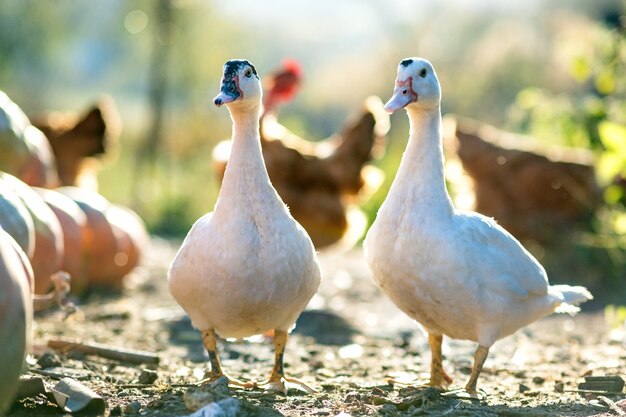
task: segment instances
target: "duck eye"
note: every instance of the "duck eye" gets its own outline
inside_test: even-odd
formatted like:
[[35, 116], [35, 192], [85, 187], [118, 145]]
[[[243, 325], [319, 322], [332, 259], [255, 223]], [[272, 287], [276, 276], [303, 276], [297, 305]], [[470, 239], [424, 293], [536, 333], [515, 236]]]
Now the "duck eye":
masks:
[[245, 73], [246, 78], [247, 77], [251, 77], [252, 73], [252, 70], [251, 69], [247, 69]]
[[402, 94], [406, 94], [408, 90], [407, 91], [406, 89], [402, 91]]
[[421, 70], [419, 74], [420, 77], [425, 78], [427, 74], [427, 72], [425, 68]]

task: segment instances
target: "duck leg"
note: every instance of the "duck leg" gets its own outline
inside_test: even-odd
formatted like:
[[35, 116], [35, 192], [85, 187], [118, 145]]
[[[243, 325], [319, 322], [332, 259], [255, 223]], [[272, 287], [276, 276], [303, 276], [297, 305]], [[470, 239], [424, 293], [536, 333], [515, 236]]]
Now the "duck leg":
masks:
[[421, 379], [411, 380], [413, 381], [398, 380], [394, 378], [388, 378], [387, 381], [395, 384], [419, 387], [434, 387], [445, 391], [452, 381], [451, 377], [447, 375], [443, 369], [442, 344], [443, 336], [431, 334], [429, 332], [428, 339], [431, 352], [431, 363], [430, 378], [429, 380]]
[[269, 379], [258, 385], [272, 391], [277, 391], [286, 394], [287, 392], [287, 383], [294, 385], [298, 388], [308, 393], [314, 393], [316, 390], [305, 383], [295, 378], [289, 378], [284, 375], [284, 368], [283, 364], [284, 352], [288, 336], [287, 332], [282, 330], [274, 330], [275, 359], [273, 368]]
[[486, 347], [479, 345], [475, 353], [473, 366], [470, 378], [465, 388], [466, 391], [470, 394], [478, 394], [476, 389], [477, 385], [477, 381], [489, 352], [489, 347]]
[[431, 372], [429, 384], [427, 385], [444, 390], [452, 383], [452, 378], [445, 372], [443, 368], [442, 345], [443, 335], [434, 335], [429, 333], [429, 343], [431, 350]]
[[489, 352], [489, 347], [486, 347], [479, 345], [475, 353], [473, 366], [469, 381], [464, 389], [462, 388], [446, 392], [441, 395], [454, 398], [474, 400], [482, 400], [485, 398], [486, 394], [477, 390], [477, 381]]
[[246, 382], [235, 379], [224, 373], [221, 364], [217, 350], [217, 338], [214, 330], [210, 329], [202, 334], [203, 343], [208, 353], [210, 364], [210, 370], [205, 374], [205, 378], [201, 383], [213, 382], [223, 376], [227, 377], [229, 381], [229, 385], [232, 385], [247, 388], [251, 388], [256, 385], [252, 382]]

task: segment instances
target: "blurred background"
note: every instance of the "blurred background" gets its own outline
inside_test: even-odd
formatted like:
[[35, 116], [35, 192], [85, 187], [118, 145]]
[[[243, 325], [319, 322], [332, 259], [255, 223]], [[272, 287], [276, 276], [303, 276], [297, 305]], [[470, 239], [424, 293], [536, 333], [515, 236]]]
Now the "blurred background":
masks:
[[[0, 88], [29, 115], [51, 110], [81, 112], [104, 94], [113, 98], [123, 129], [113, 153], [106, 156], [99, 175], [99, 191], [110, 200], [133, 208], [145, 221], [152, 234], [181, 239], [199, 216], [212, 209], [220, 186], [212, 167], [212, 150], [218, 142], [230, 136], [231, 124], [226, 110], [213, 107], [211, 100], [218, 92], [223, 62], [232, 58], [248, 58], [262, 75], [270, 73], [287, 57], [300, 61], [304, 74], [300, 94], [281, 111], [280, 123], [305, 138], [324, 138], [340, 129], [346, 118], [355, 112], [367, 96], [374, 94], [386, 100], [392, 92], [397, 62], [406, 56], [423, 56], [434, 62], [443, 88], [443, 111], [476, 119], [508, 131], [532, 135], [541, 142], [591, 150], [596, 158], [594, 166], [604, 202], [581, 232], [563, 242], [525, 242], [546, 266], [555, 281], [582, 282], [594, 289], [605, 288], [609, 301], [624, 303], [626, 280], [626, 213], [624, 209], [626, 164], [626, 61], [625, 2], [620, 0], [516, 1], [503, 2], [495, 0], [461, 1], [360, 0], [301, 2], [288, 1], [114, 0], [72, 1], [5, 0], [0, 7]], [[385, 183], [362, 207], [370, 223], [388, 189], [406, 142], [408, 127], [404, 113], [393, 115], [385, 156], [374, 163], [385, 173]], [[451, 180], [451, 194], [459, 193]]]

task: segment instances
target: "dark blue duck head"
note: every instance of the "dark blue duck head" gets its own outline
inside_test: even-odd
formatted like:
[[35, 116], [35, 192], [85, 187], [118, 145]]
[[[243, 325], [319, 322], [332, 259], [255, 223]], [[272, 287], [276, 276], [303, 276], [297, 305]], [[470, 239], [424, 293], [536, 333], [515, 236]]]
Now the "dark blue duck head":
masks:
[[[256, 83], [259, 84], [259, 77], [253, 64], [246, 60], [240, 59], [228, 60], [224, 65], [223, 70], [223, 76], [221, 82], [220, 94], [214, 100], [214, 104], [218, 106], [243, 99], [247, 89], [250, 80], [255, 79]], [[256, 89], [253, 89], [249, 92], [254, 93]]]

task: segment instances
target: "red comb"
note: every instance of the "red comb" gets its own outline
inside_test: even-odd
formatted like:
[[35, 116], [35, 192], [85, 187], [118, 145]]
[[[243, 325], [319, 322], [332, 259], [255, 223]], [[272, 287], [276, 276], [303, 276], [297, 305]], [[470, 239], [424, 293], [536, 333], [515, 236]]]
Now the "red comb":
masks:
[[297, 60], [291, 58], [287, 58], [282, 61], [282, 65], [284, 69], [298, 76], [302, 75], [302, 68], [300, 64]]

